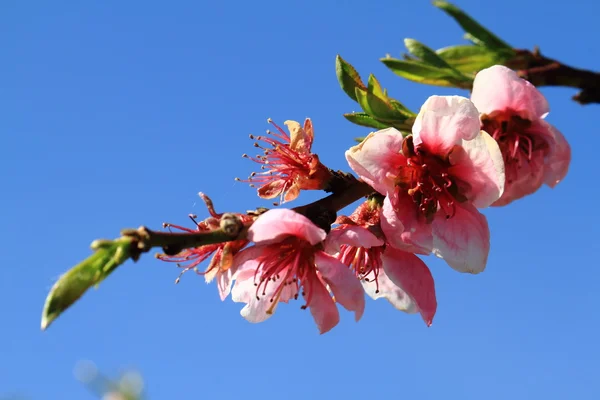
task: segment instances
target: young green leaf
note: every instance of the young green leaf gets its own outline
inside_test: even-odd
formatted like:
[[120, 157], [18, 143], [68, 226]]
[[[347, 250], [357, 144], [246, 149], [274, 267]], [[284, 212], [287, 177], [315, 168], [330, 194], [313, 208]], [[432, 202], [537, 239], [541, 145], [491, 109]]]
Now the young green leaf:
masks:
[[397, 110], [390, 102], [387, 98], [378, 97], [375, 94], [359, 88], [356, 88], [356, 95], [358, 102], [363, 110], [368, 114], [381, 122], [402, 121], [406, 120], [406, 116]]
[[367, 113], [360, 113], [347, 113], [343, 115], [347, 120], [353, 123], [361, 126], [370, 127], [378, 129], [384, 129], [390, 126], [384, 123], [378, 121]]
[[504, 49], [494, 50], [480, 46], [470, 45], [458, 45], [440, 49], [435, 52], [453, 67], [463, 73], [473, 74], [481, 70], [497, 64], [501, 64], [514, 57], [515, 53], [512, 49]]
[[98, 243], [93, 254], [85, 260], [74, 267], [61, 276], [51, 289], [46, 299], [42, 315], [41, 328], [44, 330], [67, 309], [72, 305], [90, 288], [97, 285], [120, 265], [126, 261], [130, 256], [130, 247], [132, 242], [132, 238], [122, 238], [114, 241], [103, 241]]
[[347, 62], [339, 55], [336, 55], [336, 73], [340, 86], [349, 97], [356, 101], [358, 101], [356, 97], [355, 90], [357, 88], [366, 89], [366, 88], [355, 68]]
[[438, 68], [417, 61], [401, 60], [390, 58], [384, 58], [380, 60], [396, 74], [406, 79], [420, 83], [447, 87], [470, 88], [472, 84], [472, 79], [451, 68]]
[[389, 98], [390, 102], [394, 108], [404, 115], [408, 118], [412, 118], [416, 117], [417, 114], [413, 112], [397, 100]]
[[406, 38], [404, 41], [406, 47], [410, 53], [422, 61], [432, 66], [442, 68], [453, 68], [433, 50], [418, 41], [414, 39]]
[[439, 0], [434, 0], [433, 5], [441, 9], [457, 21], [458, 24], [469, 34], [483, 43], [486, 47], [494, 49], [511, 49], [511, 46], [489, 31], [481, 25], [466, 13], [459, 8], [448, 2]]

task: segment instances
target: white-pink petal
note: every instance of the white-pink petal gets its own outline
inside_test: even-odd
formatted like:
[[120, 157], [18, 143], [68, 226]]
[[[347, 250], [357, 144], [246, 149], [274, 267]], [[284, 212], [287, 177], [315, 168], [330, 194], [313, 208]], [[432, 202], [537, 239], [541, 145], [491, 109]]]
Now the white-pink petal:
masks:
[[446, 219], [445, 213], [438, 211], [432, 224], [433, 232], [433, 253], [437, 256], [444, 259], [450, 267], [460, 272], [476, 274], [481, 272], [485, 269], [490, 247], [490, 234], [486, 217], [479, 212], [474, 206], [468, 203], [455, 203], [456, 211], [452, 218]]
[[463, 140], [471, 140], [479, 134], [480, 128], [479, 112], [469, 99], [459, 96], [430, 96], [423, 105], [413, 125], [413, 140], [415, 147], [423, 147], [433, 154], [445, 157], [452, 148]]
[[381, 220], [380, 225], [388, 243], [395, 248], [425, 255], [430, 254], [433, 246], [433, 238], [431, 229], [431, 225], [419, 220], [414, 202], [408, 194], [404, 193], [399, 195], [388, 194], [384, 200], [381, 213]]
[[500, 112], [510, 110], [516, 111], [522, 118], [533, 120], [544, 118], [549, 111], [549, 106], [547, 101], [538, 89], [529, 82], [519, 77], [516, 72], [504, 66], [496, 65], [478, 72], [474, 80], [471, 98], [480, 113], [490, 115], [496, 112]]
[[437, 304], [434, 281], [429, 269], [421, 259], [414, 254], [398, 250], [388, 247], [382, 255], [383, 268], [390, 280], [408, 294], [416, 305], [425, 323], [430, 327], [437, 309]]
[[449, 160], [452, 165], [449, 169], [450, 176], [458, 178], [469, 185], [469, 190], [466, 194], [469, 200], [478, 208], [482, 208], [487, 207], [500, 198], [504, 190], [505, 180], [504, 161], [499, 147], [497, 143], [486, 131], [481, 131], [473, 140], [463, 140], [460, 146], [456, 146], [450, 154]]
[[539, 121], [542, 127], [545, 127], [548, 131], [552, 133], [554, 138], [553, 143], [550, 143], [551, 149], [546, 161], [544, 182], [549, 186], [553, 187], [563, 180], [568, 171], [571, 159], [571, 150], [570, 146], [560, 131], [550, 124], [549, 124], [544, 121]]
[[326, 232], [315, 225], [306, 217], [289, 209], [272, 209], [259, 216], [249, 229], [248, 234], [248, 239], [258, 244], [266, 244], [278, 242], [290, 236], [294, 236], [305, 240], [314, 245], [321, 242], [326, 238]]
[[343, 224], [331, 230], [327, 237], [325, 244], [325, 248], [328, 253], [334, 253], [338, 251], [341, 245], [348, 245], [350, 246], [368, 248], [381, 246], [385, 243], [366, 228], [361, 226], [355, 225]]
[[369, 276], [369, 281], [365, 280], [361, 281], [366, 294], [376, 300], [380, 298], [384, 298], [387, 300], [397, 309], [411, 314], [419, 312], [419, 310], [416, 304], [408, 294], [401, 288], [392, 282], [388, 277], [384, 269], [380, 269], [377, 276], [377, 282]]
[[316, 275], [309, 281], [310, 288], [304, 288], [310, 290], [310, 302], [307, 304], [320, 333], [323, 334], [329, 331], [339, 323], [339, 312], [334, 302], [326, 288]]
[[329, 286], [337, 302], [341, 304], [346, 309], [355, 313], [355, 320], [358, 321], [363, 315], [365, 305], [364, 292], [359, 281], [351, 270], [337, 259], [323, 252], [317, 252], [315, 255], [315, 261], [322, 278]]
[[384, 194], [394, 186], [393, 176], [397, 173], [398, 167], [406, 164], [405, 158], [401, 154], [403, 139], [402, 133], [394, 128], [389, 128], [370, 133], [362, 142], [346, 151], [345, 155], [349, 165], [360, 178], [371, 186], [380, 193]]

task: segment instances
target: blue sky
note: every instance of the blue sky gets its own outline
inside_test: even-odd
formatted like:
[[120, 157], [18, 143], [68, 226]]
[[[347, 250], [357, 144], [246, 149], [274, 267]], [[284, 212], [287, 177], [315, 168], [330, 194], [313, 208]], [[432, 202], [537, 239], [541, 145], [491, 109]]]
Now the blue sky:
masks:
[[[486, 272], [476, 276], [460, 275], [432, 257], [425, 258], [436, 279], [439, 309], [431, 329], [418, 318], [395, 311], [386, 301], [368, 301], [365, 316], [357, 325], [345, 310], [339, 327], [320, 337], [309, 313], [300, 310], [300, 303], [280, 307], [274, 319], [252, 326], [239, 316], [240, 304], [219, 301], [216, 289], [191, 274], [175, 285], [178, 268], [147, 255], [138, 263], [128, 263], [42, 333], [38, 328], [43, 301], [56, 277], [89, 254], [92, 239], [116, 237], [121, 228], [143, 225], [158, 228], [163, 221], [188, 224], [187, 213], [206, 214], [196, 192], [203, 191], [213, 198], [218, 211], [239, 211], [270, 205], [233, 177], [246, 175], [256, 167], [240, 155], [253, 149], [247, 134], [264, 132], [268, 116], [277, 122], [312, 117], [316, 132], [315, 149], [329, 167], [347, 169], [342, 152], [369, 129], [352, 125], [340, 115], [358, 108], [338, 87], [333, 64], [338, 52], [365, 76], [373, 71], [390, 94], [416, 110], [429, 95], [461, 92], [414, 84], [394, 76], [377, 60], [386, 54], [400, 55], [405, 37], [413, 37], [435, 48], [462, 42], [460, 27], [428, 2], [288, 1], [229, 2], [87, 1], [42, 2], [8, 0], [0, 5], [1, 86], [2, 192], [0, 199], [3, 264], [0, 270], [0, 393], [19, 393], [31, 399], [94, 399], [73, 376], [73, 366], [81, 359], [91, 360], [111, 376], [130, 366], [142, 372], [151, 399], [304, 399], [308, 398], [513, 399], [590, 399], [600, 397], [597, 292], [599, 275], [597, 256], [600, 215], [598, 211], [598, 105], [581, 107], [569, 99], [576, 91], [562, 88], [544, 89], [552, 108], [548, 120], [566, 135], [574, 152], [569, 176], [554, 191], [547, 188], [506, 208], [485, 210], [492, 230], [492, 248]], [[600, 70], [600, 59], [596, 47], [598, 6], [595, 2], [505, 1], [495, 4], [465, 0], [457, 3], [513, 46], [529, 48], [540, 44], [542, 52], [576, 66]], [[304, 193], [294, 205], [317, 199], [318, 193]]]

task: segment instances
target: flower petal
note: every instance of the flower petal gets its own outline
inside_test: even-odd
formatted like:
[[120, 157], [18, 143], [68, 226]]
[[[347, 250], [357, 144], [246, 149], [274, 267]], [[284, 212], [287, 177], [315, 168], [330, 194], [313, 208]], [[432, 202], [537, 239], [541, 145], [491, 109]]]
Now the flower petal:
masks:
[[423, 147], [433, 154], [445, 157], [452, 148], [463, 140], [469, 140], [475, 138], [480, 132], [479, 112], [469, 99], [459, 96], [430, 96], [423, 105], [412, 127], [414, 147]]
[[310, 288], [310, 303], [307, 304], [321, 335], [329, 331], [339, 323], [339, 312], [334, 302], [329, 293], [319, 278], [315, 275], [309, 282]]
[[411, 314], [419, 312], [419, 310], [416, 304], [410, 296], [401, 288], [392, 282], [383, 268], [378, 271], [377, 280], [371, 279], [369, 281], [363, 280], [361, 282], [366, 294], [376, 300], [380, 298], [385, 298], [397, 309]]
[[407, 293], [415, 303], [424, 321], [430, 326], [436, 312], [437, 306], [437, 302], [435, 292], [434, 280], [429, 269], [423, 261], [414, 254], [398, 250], [388, 246], [382, 256], [383, 268], [390, 280]]
[[509, 110], [513, 110], [519, 113], [522, 118], [533, 120], [545, 117], [549, 110], [548, 102], [538, 89], [529, 82], [523, 79], [519, 78], [516, 72], [504, 66], [496, 65], [478, 72], [474, 80], [471, 98], [480, 113], [490, 115], [494, 113]]
[[285, 192], [283, 202], [290, 202], [296, 199], [299, 195], [301, 190], [300, 189], [298, 185], [299, 184], [293, 183]]
[[533, 152], [530, 160], [519, 165], [515, 163], [507, 164], [505, 188], [502, 197], [492, 204], [492, 206], [503, 206], [523, 197], [531, 194], [538, 190], [544, 182], [545, 164], [545, 156], [543, 150]]
[[[257, 299], [257, 288], [254, 283], [254, 270], [247, 269], [238, 275], [232, 290], [231, 295], [233, 301], [246, 303], [240, 313], [247, 321], [254, 323], [262, 322], [271, 317], [276, 308], [270, 300], [274, 295], [277, 285], [269, 284], [266, 288], [266, 293]], [[249, 261], [254, 264], [255, 269], [259, 264], [254, 261]]]
[[217, 286], [220, 297], [223, 302], [230, 293], [232, 288], [233, 278], [234, 271], [230, 268], [224, 271], [219, 270], [216, 276], [217, 278]]
[[314, 245], [323, 241], [326, 237], [326, 233], [315, 225], [306, 217], [289, 209], [272, 209], [259, 216], [249, 229], [248, 234], [248, 239], [258, 244], [265, 244], [278, 242], [289, 236], [295, 236], [305, 240]]
[[[307, 135], [309, 134], [301, 126], [297, 121], [288, 120], [283, 123], [287, 126], [290, 133], [290, 148], [295, 151], [301, 153], [310, 153], [312, 142], [312, 136]], [[312, 135], [312, 125], [308, 119], [307, 120], [309, 125], [311, 129], [310, 134]], [[305, 127], [307, 124], [305, 121]]]
[[444, 212], [438, 211], [432, 224], [433, 232], [433, 251], [435, 255], [445, 260], [449, 266], [458, 271], [476, 274], [482, 272], [485, 268], [490, 246], [490, 233], [486, 218], [472, 205], [468, 203], [455, 203], [456, 211], [454, 217], [446, 219]]
[[381, 220], [380, 224], [388, 242], [392, 246], [398, 249], [426, 255], [431, 253], [433, 242], [432, 230], [431, 225], [419, 220], [415, 210], [416, 206], [409, 195], [388, 195], [384, 200], [381, 215]]
[[553, 126], [543, 121], [539, 121], [539, 123], [551, 132], [554, 138], [554, 142], [551, 146], [551, 151], [547, 159], [546, 164], [544, 182], [551, 187], [555, 187], [558, 183], [564, 179], [568, 171], [571, 158], [571, 149], [563, 134]]
[[401, 154], [403, 139], [402, 133], [394, 128], [388, 128], [379, 131], [370, 133], [362, 142], [346, 151], [345, 156], [350, 166], [359, 177], [380, 193], [385, 194], [387, 190], [394, 187], [393, 177], [397, 172], [399, 166], [406, 165], [406, 158]]
[[329, 286], [336, 300], [346, 309], [355, 313], [355, 320], [357, 321], [361, 318], [364, 311], [365, 304], [364, 293], [361, 285], [359, 281], [351, 270], [337, 259], [323, 252], [315, 252], [315, 261], [317, 265], [317, 270], [320, 272], [323, 279]]
[[271, 199], [276, 197], [280, 195], [285, 189], [286, 181], [282, 179], [277, 179], [266, 184], [262, 186], [257, 190], [258, 196], [264, 199]]
[[468, 183], [470, 188], [467, 196], [474, 206], [479, 208], [483, 208], [488, 206], [498, 199], [503, 193], [505, 182], [505, 178], [504, 163], [501, 151], [496, 141], [486, 131], [479, 131], [481, 133], [471, 140], [463, 140], [461, 146], [456, 146], [450, 154], [449, 158], [450, 162], [453, 166], [449, 168], [450, 175], [459, 179], [464, 182]]
[[256, 259], [264, 253], [264, 246], [259, 245], [255, 245], [246, 248], [242, 250], [235, 255], [231, 267], [228, 269], [231, 270], [233, 274], [232, 279], [240, 279], [238, 276], [244, 271], [251, 270], [253, 274], [258, 265]]
[[328, 253], [333, 253], [337, 252], [342, 244], [358, 247], [368, 248], [373, 247], [382, 246], [385, 242], [378, 238], [366, 228], [361, 226], [344, 224], [333, 229], [328, 235], [325, 243], [325, 247]]

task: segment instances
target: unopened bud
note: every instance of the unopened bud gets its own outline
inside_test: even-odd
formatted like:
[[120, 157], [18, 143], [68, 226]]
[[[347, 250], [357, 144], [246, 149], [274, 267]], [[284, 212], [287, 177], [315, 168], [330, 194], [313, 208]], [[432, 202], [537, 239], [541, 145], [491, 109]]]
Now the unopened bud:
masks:
[[232, 237], [237, 237], [243, 228], [243, 223], [240, 218], [236, 215], [232, 213], [224, 213], [221, 218], [220, 223], [220, 228], [228, 235]]

